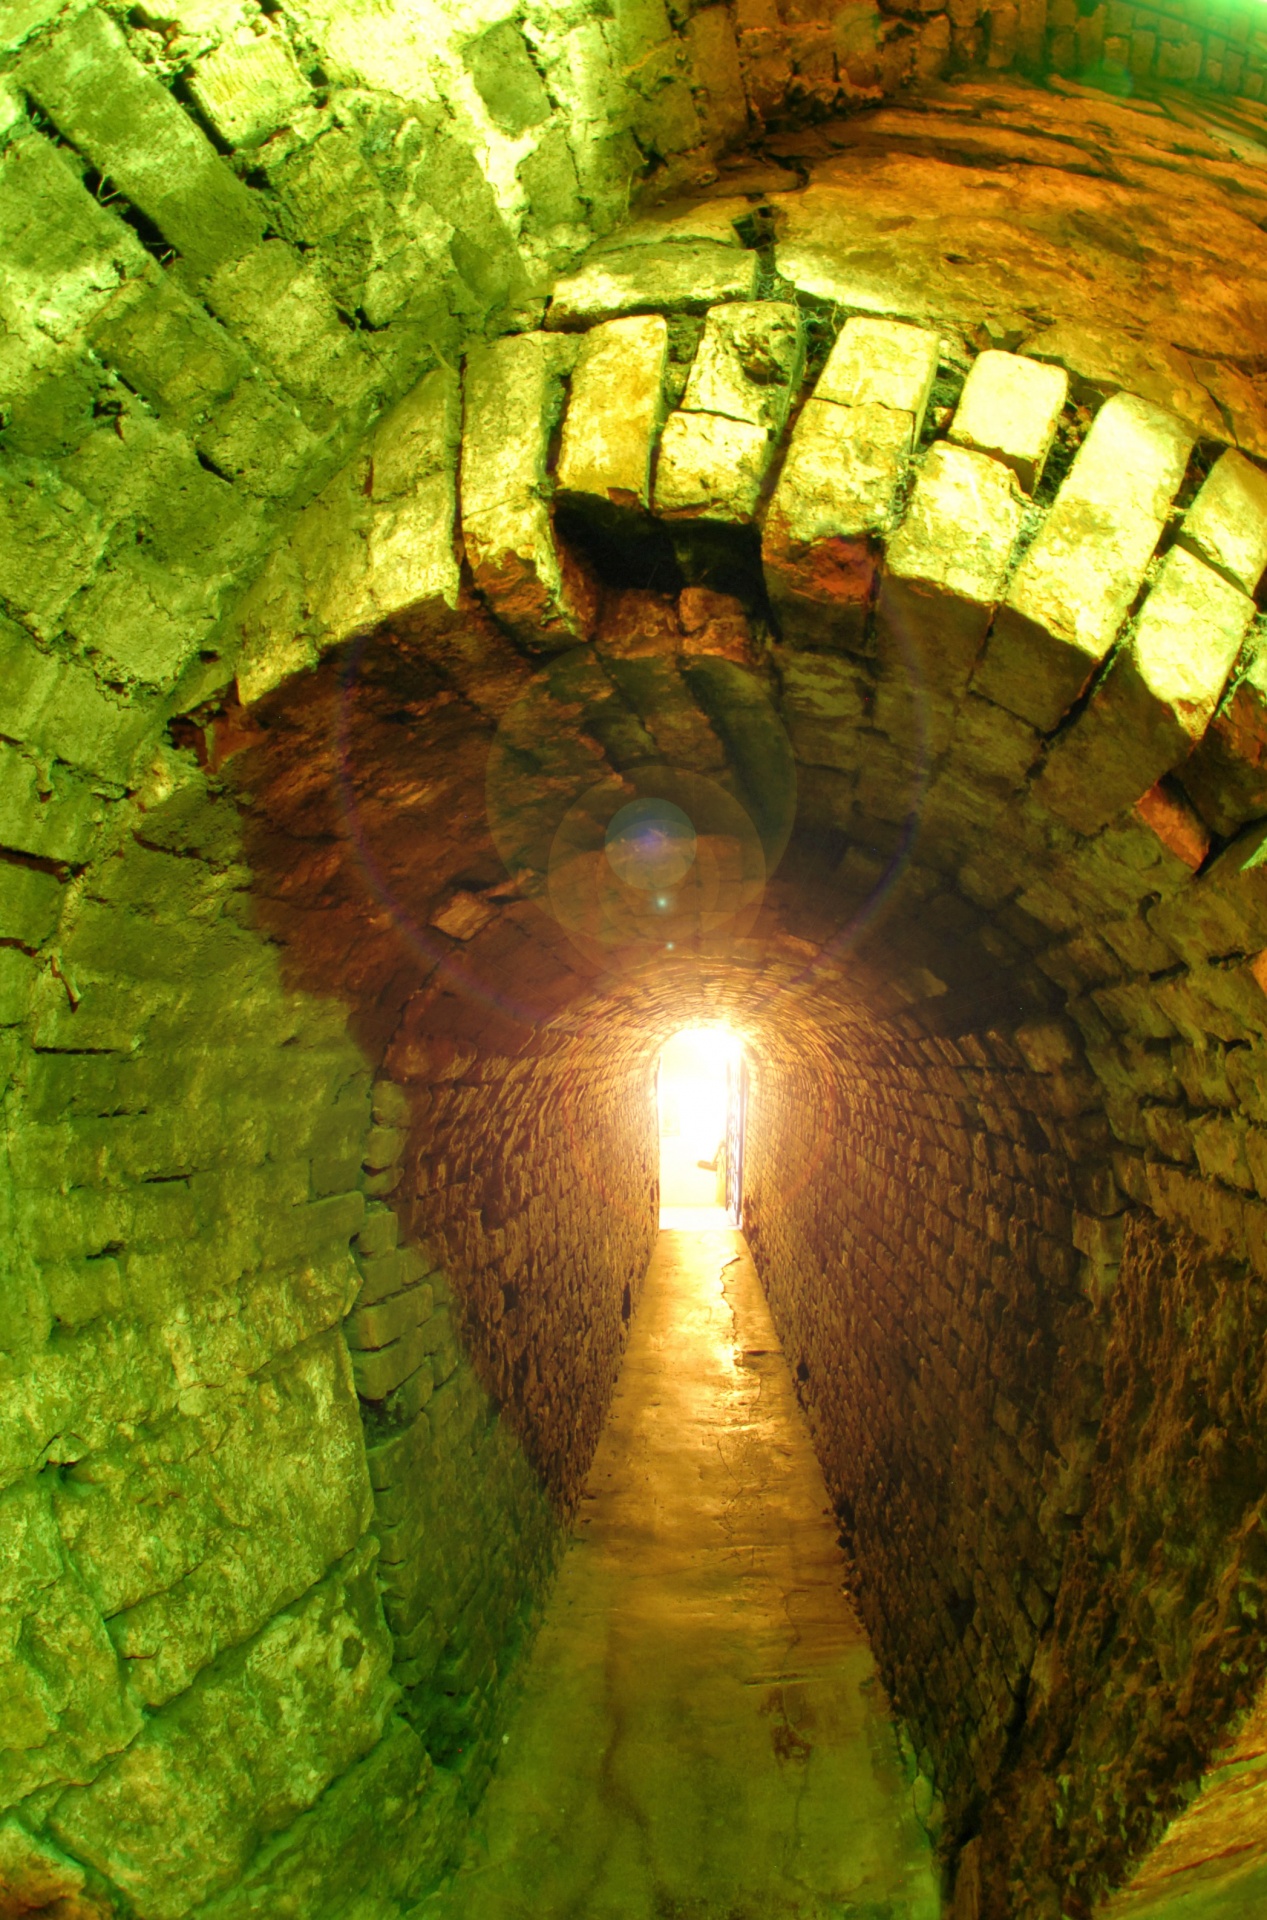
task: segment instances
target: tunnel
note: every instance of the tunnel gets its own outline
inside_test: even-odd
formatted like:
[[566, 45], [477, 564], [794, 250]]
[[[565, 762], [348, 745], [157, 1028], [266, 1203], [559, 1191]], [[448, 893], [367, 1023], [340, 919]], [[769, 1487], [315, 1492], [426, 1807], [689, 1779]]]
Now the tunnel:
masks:
[[[575, 0], [353, 0], [14, 0], [0, 27], [0, 1061], [5, 1107], [0, 1365], [0, 1916], [72, 1920], [935, 1920], [1247, 1920], [1267, 1909], [1267, 601], [1267, 31], [1256, 0]], [[724, 1122], [660, 1220], [664, 1061], [684, 1033], [724, 1064]], [[822, 1688], [857, 1722], [835, 1773]], [[848, 1884], [811, 1874], [845, 1835], [862, 1864]], [[733, 1718], [707, 1725], [712, 1665]]]

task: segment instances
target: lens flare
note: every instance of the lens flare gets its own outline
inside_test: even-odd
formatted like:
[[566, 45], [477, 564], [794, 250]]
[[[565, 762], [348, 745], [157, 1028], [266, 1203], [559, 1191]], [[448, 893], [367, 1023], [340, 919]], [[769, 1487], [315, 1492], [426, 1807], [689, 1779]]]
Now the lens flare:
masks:
[[659, 895], [655, 904], [663, 910], [671, 904], [666, 894], [682, 880], [696, 860], [697, 842], [694, 826], [685, 811], [664, 798], [642, 798], [620, 808], [609, 823], [605, 837], [605, 857], [619, 880], [626, 886]]

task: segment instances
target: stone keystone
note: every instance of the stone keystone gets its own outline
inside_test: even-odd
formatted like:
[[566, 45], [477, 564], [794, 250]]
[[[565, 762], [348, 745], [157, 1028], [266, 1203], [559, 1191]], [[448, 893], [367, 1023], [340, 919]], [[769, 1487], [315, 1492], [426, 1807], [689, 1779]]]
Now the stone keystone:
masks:
[[575, 368], [564, 426], [557, 478], [560, 494], [576, 506], [610, 512], [646, 511], [649, 507], [652, 452], [663, 416], [664, 378], [668, 346], [668, 326], [661, 314], [611, 320], [592, 329], [583, 339]]
[[1193, 446], [1191, 433], [1176, 417], [1134, 396], [1118, 393], [1101, 407], [1043, 526], [1019, 567], [1006, 601], [1000, 609], [974, 681], [976, 691], [1045, 732], [1051, 730], [1081, 693], [1109, 650], [1121, 622], [1138, 593]]
[[461, 486], [463, 535], [475, 585], [502, 624], [525, 646], [540, 650], [568, 647], [589, 636], [596, 594], [579, 566], [556, 542], [548, 502], [547, 454], [550, 438], [563, 407], [563, 378], [577, 355], [577, 342], [571, 337], [534, 333], [506, 336], [469, 354], [465, 375]]
[[1239, 452], [1231, 448], [1219, 458], [1186, 515], [1177, 540], [1246, 593], [1254, 594], [1267, 564], [1267, 477]]
[[1254, 613], [1253, 601], [1178, 546], [1163, 561], [1133, 633], [1118, 649], [1084, 712], [1053, 747], [1034, 789], [1037, 800], [1078, 832], [1091, 834], [1133, 803], [1186, 758], [1210, 721]]
[[1002, 351], [988, 350], [981, 353], [971, 368], [948, 435], [951, 442], [987, 453], [1012, 468], [1025, 491], [1032, 492], [1041, 476], [1068, 393], [1068, 374], [1061, 368]]
[[657, 463], [655, 510], [666, 517], [700, 517], [740, 522], [752, 517], [804, 366], [804, 333], [800, 310], [790, 303], [734, 303], [711, 310], [679, 411], [667, 422]]

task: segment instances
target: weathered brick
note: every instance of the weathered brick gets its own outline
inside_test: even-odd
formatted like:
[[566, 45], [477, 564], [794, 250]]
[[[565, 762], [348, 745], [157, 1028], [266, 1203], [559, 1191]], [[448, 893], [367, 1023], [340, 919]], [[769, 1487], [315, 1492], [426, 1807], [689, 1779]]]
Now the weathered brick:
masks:
[[888, 320], [853, 315], [843, 324], [813, 391], [817, 399], [847, 406], [881, 406], [910, 415], [910, 447], [918, 440], [938, 365], [939, 343], [936, 335], [920, 328]]

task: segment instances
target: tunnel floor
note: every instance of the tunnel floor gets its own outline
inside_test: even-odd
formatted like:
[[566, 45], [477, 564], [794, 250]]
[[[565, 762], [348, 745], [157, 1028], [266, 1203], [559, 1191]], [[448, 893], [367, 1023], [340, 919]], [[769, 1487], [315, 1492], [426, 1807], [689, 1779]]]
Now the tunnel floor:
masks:
[[499, 1767], [454, 1878], [417, 1911], [417, 1920], [564, 1920], [773, 1920], [777, 1917], [930, 1920], [940, 1911], [928, 1844], [914, 1816], [875, 1664], [843, 1585], [844, 1567], [828, 1497], [747, 1246], [738, 1231], [661, 1232], [607, 1425], [586, 1488], [577, 1530], [550, 1603]]

